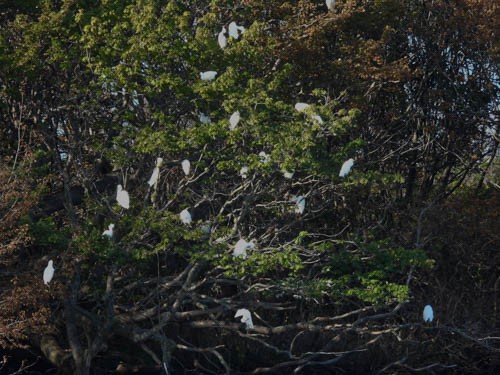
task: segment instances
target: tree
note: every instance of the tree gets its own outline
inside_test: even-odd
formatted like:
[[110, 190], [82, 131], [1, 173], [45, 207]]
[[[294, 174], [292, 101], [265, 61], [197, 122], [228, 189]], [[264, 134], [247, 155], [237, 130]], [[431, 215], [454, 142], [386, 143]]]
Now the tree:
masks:
[[[182, 366], [208, 372], [320, 371], [335, 366], [356, 372], [373, 370], [366, 355], [378, 341], [391, 345], [388, 335], [396, 331], [410, 338], [420, 326], [397, 314], [406, 309], [417, 311], [419, 306], [408, 305], [413, 272], [430, 267], [421, 234], [423, 211], [416, 198], [440, 200], [453, 192], [498, 145], [490, 133], [498, 90], [493, 21], [478, 21], [474, 13], [493, 12], [493, 5], [484, 0], [470, 13], [466, 2], [450, 5], [445, 2], [418, 5], [412, 1], [347, 1], [326, 14], [323, 3], [299, 1], [295, 7], [282, 2], [171, 1], [166, 3], [151, 0], [95, 2], [70, 0], [41, 2], [39, 12], [27, 13], [14, 4], [9, 8], [18, 15], [2, 21], [1, 58], [2, 153], [5, 175], [26, 174], [21, 185], [7, 184], [0, 211], [11, 227], [25, 228], [23, 243], [8, 237], [9, 261], [15, 260], [27, 246], [33, 252], [24, 268], [17, 268], [16, 284], [6, 289], [1, 298], [15, 302], [1, 310], [6, 342], [20, 345], [29, 337], [56, 366], [69, 373], [86, 374], [102, 364], [97, 355], [115, 348], [123, 362], [149, 364], [176, 371]], [[225, 50], [217, 45], [217, 34], [232, 21], [247, 28], [239, 39], [230, 38]], [[39, 269], [48, 258], [55, 260], [55, 281], [33, 298], [34, 289], [43, 287]], [[119, 183], [130, 193], [131, 207], [127, 211], [115, 203], [115, 190]], [[240, 307], [251, 310], [255, 327], [249, 330], [233, 316]], [[7, 215], [30, 185], [36, 193], [13, 217]], [[234, 245], [241, 239], [255, 243], [244, 258], [233, 255]], [[147, 186], [157, 156], [164, 159], [158, 184]], [[375, 364], [378, 371], [396, 364], [400, 348]], [[422, 214], [413, 216], [416, 225], [404, 228], [402, 206]], [[355, 158], [354, 170], [344, 178], [337, 176], [341, 165], [348, 158]], [[234, 130], [229, 127], [229, 117], [237, 111], [242, 117]], [[217, 71], [216, 79], [207, 82], [199, 78], [203, 71]], [[178, 215], [187, 208], [194, 221], [186, 226]], [[111, 222], [116, 226], [112, 239], [101, 236]], [[295, 210], [299, 195], [305, 198], [305, 212]], [[491, 33], [467, 40], [478, 27]], [[190, 173], [182, 172], [181, 161], [190, 160]], [[303, 112], [295, 110], [296, 102], [311, 104]], [[29, 317], [20, 324], [13, 319], [18, 314]], [[427, 360], [419, 365], [447, 367]], [[71, 361], [64, 355], [66, 347], [71, 350]], [[466, 126], [474, 118], [478, 126]], [[295, 172], [290, 180], [283, 172]]]

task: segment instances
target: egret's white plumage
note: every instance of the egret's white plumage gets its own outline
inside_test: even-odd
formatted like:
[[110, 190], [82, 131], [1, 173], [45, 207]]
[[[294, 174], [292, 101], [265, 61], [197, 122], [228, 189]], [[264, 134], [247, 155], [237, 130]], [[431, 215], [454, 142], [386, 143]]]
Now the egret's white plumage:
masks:
[[326, 0], [325, 2], [328, 9], [330, 10], [334, 9], [335, 5], [336, 5], [336, 1], [334, 0]]
[[200, 113], [199, 120], [200, 122], [204, 124], [212, 122], [211, 121], [211, 120], [209, 116], [204, 114], [205, 113]]
[[54, 275], [53, 261], [51, 260], [49, 260], [48, 264], [44, 270], [43, 277], [44, 284], [47, 285], [50, 283]]
[[183, 209], [185, 210], [181, 211], [180, 215], [179, 215], [181, 220], [183, 224], [187, 224], [187, 225], [191, 224], [192, 220], [192, 219], [191, 215], [187, 209]]
[[339, 177], [343, 177], [347, 175], [350, 171], [354, 163], [354, 159], [351, 158], [344, 162], [341, 168], [339, 175]]
[[107, 230], [103, 231], [102, 235], [105, 236], [109, 237], [107, 238], [112, 238], [113, 236], [113, 230], [115, 225], [111, 223], [109, 225]]
[[201, 72], [200, 75], [201, 80], [202, 80], [206, 81], [215, 79], [217, 72], [215, 71], [204, 71], [206, 72]]
[[288, 172], [287, 171], [283, 172], [283, 174], [284, 178], [288, 179], [292, 179], [294, 174], [294, 172]]
[[270, 160], [270, 156], [263, 151], [262, 150], [259, 154], [261, 164], [262, 163], [268, 163]]
[[186, 176], [189, 175], [190, 171], [190, 162], [188, 159], [184, 159], [181, 164], [182, 166], [183, 171]]
[[128, 192], [124, 190], [121, 184], [117, 184], [117, 194], [116, 199], [119, 205], [125, 209], [129, 209], [130, 205], [130, 200]]
[[230, 130], [234, 130], [238, 124], [241, 118], [240, 116], [240, 112], [239, 111], [235, 111], [231, 116], [229, 120], [230, 124]]
[[295, 104], [295, 108], [298, 112], [302, 112], [310, 106], [309, 104], [301, 102], [299, 102]]
[[229, 36], [235, 39], [238, 39], [239, 37], [239, 32], [241, 32], [243, 34], [245, 32], [245, 28], [243, 26], [239, 26], [235, 23], [237, 22], [232, 21], [229, 25]]
[[233, 256], [239, 257], [240, 256], [245, 259], [247, 256], [246, 250], [255, 248], [255, 244], [252, 242], [248, 242], [243, 239], [240, 239], [236, 244], [233, 252]]
[[247, 329], [253, 329], [254, 327], [250, 311], [246, 309], [238, 309], [234, 317], [237, 318], [241, 317], [241, 319], [240, 321], [246, 325]]
[[424, 322], [432, 322], [434, 318], [433, 310], [431, 306], [430, 305], [426, 305], [424, 308], [423, 313], [423, 318]]
[[247, 176], [249, 169], [247, 166], [243, 166], [240, 170], [240, 176], [244, 179], [248, 178], [247, 177]]
[[220, 47], [220, 48], [224, 49], [227, 45], [227, 38], [225, 35], [226, 31], [226, 27], [225, 29], [224, 25], [221, 31], [218, 35], [218, 43]]
[[295, 213], [300, 214], [301, 214], [304, 212], [306, 203], [305, 198], [305, 197], [304, 197], [300, 195], [296, 196], [292, 196], [291, 201], [295, 202], [296, 206], [295, 209]]
[[324, 124], [324, 122], [321, 117], [321, 116], [318, 115], [315, 115], [311, 116], [312, 119], [316, 121], [320, 124], [322, 124], [320, 125]]

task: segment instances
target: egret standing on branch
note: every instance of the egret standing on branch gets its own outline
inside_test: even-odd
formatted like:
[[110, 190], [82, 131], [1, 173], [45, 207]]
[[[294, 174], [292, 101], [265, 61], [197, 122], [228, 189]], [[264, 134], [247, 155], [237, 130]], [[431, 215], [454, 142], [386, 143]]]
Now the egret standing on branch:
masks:
[[200, 75], [201, 80], [206, 81], [212, 80], [216, 78], [217, 72], [215, 71], [204, 71], [206, 72], [201, 72]]
[[103, 232], [102, 235], [105, 236], [106, 236], [111, 239], [113, 236], [113, 230], [115, 225], [112, 222], [110, 225], [109, 223], [108, 229]]
[[48, 264], [44, 270], [43, 277], [44, 284], [47, 285], [50, 283], [54, 275], [53, 261], [51, 260], [49, 260]]
[[192, 219], [191, 215], [187, 209], [183, 209], [185, 210], [181, 211], [180, 215], [179, 215], [181, 220], [183, 224], [190, 225], [192, 221]]
[[239, 33], [240, 31], [242, 35], [245, 31], [245, 29], [243, 26], [239, 26], [235, 23], [237, 22], [232, 21], [229, 25], [229, 36], [235, 39], [238, 39], [239, 37]]
[[248, 242], [244, 239], [240, 239], [236, 244], [233, 252], [233, 256], [237, 257], [241, 256], [244, 260], [247, 256], [246, 250], [255, 248], [255, 244], [252, 242]]
[[127, 191], [123, 189], [122, 185], [118, 183], [117, 188], [117, 194], [116, 199], [119, 205], [125, 209], [129, 209], [130, 203], [129, 195]]
[[226, 27], [225, 29], [224, 25], [221, 31], [218, 35], [218, 43], [221, 49], [224, 49], [227, 45], [227, 39], [225, 35], [226, 31]]
[[240, 321], [245, 324], [247, 329], [253, 329], [254, 327], [250, 311], [246, 309], [238, 309], [235, 315], [235, 318], [241, 317], [241, 319]]
[[339, 177], [343, 177], [347, 175], [350, 171], [354, 163], [354, 159], [351, 158], [344, 162], [341, 168], [339, 175]]
[[231, 116], [229, 120], [230, 124], [230, 130], [234, 130], [238, 124], [241, 118], [240, 116], [240, 112], [239, 111], [235, 111]]
[[334, 0], [326, 0], [325, 2], [328, 9], [329, 10], [333, 10], [336, 4], [336, 1]]
[[160, 168], [163, 162], [163, 159], [161, 158], [157, 158], [155, 167], [151, 176], [148, 182], [149, 186], [152, 186], [156, 184], [158, 180], [160, 172]]
[[423, 318], [424, 322], [432, 322], [434, 318], [433, 311], [432, 307], [430, 305], [426, 305], [424, 308], [423, 313]]
[[189, 175], [190, 171], [190, 162], [188, 159], [184, 159], [181, 164], [182, 166], [183, 171], [186, 176]]

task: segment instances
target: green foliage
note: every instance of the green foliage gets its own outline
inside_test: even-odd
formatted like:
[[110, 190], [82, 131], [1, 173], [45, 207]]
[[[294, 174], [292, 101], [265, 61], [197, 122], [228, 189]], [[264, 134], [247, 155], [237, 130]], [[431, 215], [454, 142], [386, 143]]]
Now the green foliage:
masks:
[[54, 251], [52, 250], [62, 251], [66, 250], [70, 240], [70, 235], [68, 230], [60, 227], [51, 217], [44, 217], [35, 222], [28, 218], [26, 218], [21, 222], [30, 224], [30, 234], [34, 239], [34, 245], [46, 251]]

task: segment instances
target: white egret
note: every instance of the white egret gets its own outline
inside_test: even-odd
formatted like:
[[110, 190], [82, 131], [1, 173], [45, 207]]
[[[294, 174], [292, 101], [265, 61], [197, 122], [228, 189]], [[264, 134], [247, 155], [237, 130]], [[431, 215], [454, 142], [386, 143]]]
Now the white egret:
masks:
[[188, 159], [184, 159], [181, 164], [182, 166], [183, 171], [186, 176], [189, 175], [190, 171], [190, 162]]
[[211, 120], [209, 116], [204, 114], [205, 113], [200, 113], [199, 117], [199, 121], [204, 124], [212, 122], [211, 121]]
[[263, 151], [262, 150], [259, 154], [261, 164], [262, 163], [268, 163], [270, 160], [270, 156]]
[[284, 171], [283, 174], [284, 178], [288, 179], [292, 179], [294, 174], [293, 170], [292, 172], [290, 172]]
[[148, 182], [149, 186], [152, 186], [156, 184], [158, 180], [160, 172], [160, 168], [163, 162], [163, 159], [161, 158], [157, 158], [155, 167], [151, 176]]
[[246, 309], [238, 309], [234, 317], [237, 318], [241, 317], [241, 319], [240, 321], [246, 325], [247, 329], [253, 329], [254, 327], [250, 311]]
[[231, 116], [229, 120], [230, 124], [230, 130], [234, 130], [238, 124], [241, 118], [240, 116], [240, 112], [239, 111], [235, 111]]
[[130, 201], [128, 191], [124, 190], [121, 184], [117, 184], [117, 194], [116, 199], [119, 205], [126, 209], [129, 209], [130, 205]]
[[423, 318], [424, 322], [432, 322], [434, 318], [433, 310], [431, 306], [430, 305], [426, 305], [424, 308], [423, 313]]
[[312, 119], [316, 121], [320, 124], [322, 124], [320, 125], [324, 124], [324, 122], [321, 117], [321, 116], [318, 115], [315, 115], [311, 116]]
[[252, 242], [248, 242], [243, 239], [240, 239], [235, 245], [235, 247], [233, 252], [233, 256], [239, 257], [240, 255], [244, 260], [247, 256], [246, 250], [255, 248], [255, 244]]
[[187, 209], [184, 209], [179, 215], [182, 222], [184, 224], [190, 225], [192, 221], [192, 219], [191, 215]]
[[330, 10], [334, 9], [335, 5], [336, 5], [336, 1], [334, 0], [326, 0], [325, 2], [328, 9]]
[[54, 271], [53, 262], [52, 260], [49, 260], [48, 264], [44, 270], [43, 277], [44, 284], [47, 285], [50, 283], [54, 275]]
[[204, 71], [206, 72], [201, 72], [200, 75], [201, 80], [207, 81], [212, 80], [216, 77], [217, 73], [216, 71]]
[[240, 170], [240, 176], [244, 179], [248, 178], [247, 177], [247, 176], [249, 169], [247, 166], [243, 166]]
[[351, 158], [344, 162], [341, 168], [339, 175], [339, 177], [343, 177], [347, 175], [350, 171], [354, 163], [354, 159]]
[[295, 108], [298, 112], [302, 112], [310, 106], [310, 105], [306, 103], [299, 102], [295, 104]]
[[306, 203], [305, 199], [306, 198], [300, 195], [298, 196], [293, 196], [291, 199], [292, 202], [295, 202], [296, 206], [295, 209], [295, 213], [300, 214], [301, 214], [304, 212]]
[[103, 232], [102, 235], [102, 236], [106, 236], [111, 239], [113, 236], [113, 230], [115, 225], [112, 222], [110, 225], [109, 223], [108, 229]]
[[226, 31], [226, 27], [225, 29], [224, 25], [221, 31], [218, 35], [218, 43], [221, 49], [224, 49], [227, 45], [227, 38], [225, 35]]
[[245, 28], [243, 26], [239, 26], [235, 23], [237, 22], [232, 21], [229, 25], [229, 36], [235, 39], [238, 39], [239, 37], [239, 32], [241, 32], [243, 34], [245, 32]]

